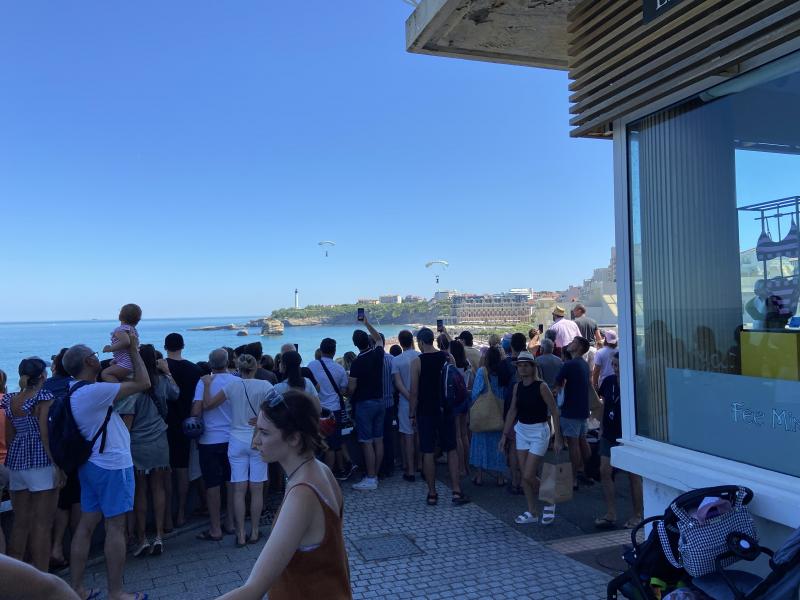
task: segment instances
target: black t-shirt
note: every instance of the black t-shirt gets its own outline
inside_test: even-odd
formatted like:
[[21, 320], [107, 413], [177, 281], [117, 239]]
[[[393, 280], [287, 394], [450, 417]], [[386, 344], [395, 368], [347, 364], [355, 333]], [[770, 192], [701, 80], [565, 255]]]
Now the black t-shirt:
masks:
[[359, 354], [351, 365], [349, 376], [357, 379], [356, 389], [350, 400], [355, 403], [365, 400], [383, 399], [384, 347], [376, 346]]
[[179, 389], [179, 395], [177, 401], [168, 403], [168, 425], [180, 428], [182, 423], [190, 414], [191, 409], [197, 384], [203, 374], [200, 368], [194, 363], [185, 359], [179, 360], [167, 358], [169, 369], [172, 376]]
[[593, 319], [584, 314], [584, 315], [573, 320], [577, 324], [582, 336], [588, 340], [593, 347], [595, 344], [595, 338], [598, 327], [597, 322]]
[[541, 393], [542, 381], [534, 381], [531, 385], [525, 386], [521, 381], [517, 385], [517, 399], [516, 403], [517, 411], [517, 417], [520, 423], [527, 424], [535, 424], [547, 422], [549, 415], [548, 408]]
[[423, 416], [437, 416], [441, 414], [441, 373], [443, 365], [448, 361], [448, 354], [442, 351], [430, 353], [424, 353], [419, 356], [420, 363], [420, 375], [418, 387], [418, 397], [417, 414]]
[[615, 441], [622, 436], [621, 418], [620, 390], [617, 375], [608, 375], [603, 381], [599, 389], [599, 393], [604, 402], [604, 411], [602, 423], [602, 437], [610, 441]]
[[589, 415], [589, 403], [588, 399], [589, 387], [589, 368], [587, 362], [581, 358], [567, 360], [562, 366], [556, 378], [556, 384], [561, 385], [566, 381], [564, 388], [564, 402], [560, 412], [562, 417], [574, 419], [586, 419]]

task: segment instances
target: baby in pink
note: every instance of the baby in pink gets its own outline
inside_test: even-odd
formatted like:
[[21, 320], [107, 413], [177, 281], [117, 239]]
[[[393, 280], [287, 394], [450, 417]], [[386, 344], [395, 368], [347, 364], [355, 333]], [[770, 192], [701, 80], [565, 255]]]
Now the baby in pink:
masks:
[[120, 324], [111, 334], [111, 345], [104, 346], [103, 353], [113, 352], [113, 360], [111, 365], [103, 370], [101, 377], [103, 381], [115, 383], [125, 380], [133, 373], [133, 364], [129, 350], [132, 336], [139, 337], [135, 326], [141, 321], [142, 311], [137, 304], [127, 304], [121, 308], [119, 316]]

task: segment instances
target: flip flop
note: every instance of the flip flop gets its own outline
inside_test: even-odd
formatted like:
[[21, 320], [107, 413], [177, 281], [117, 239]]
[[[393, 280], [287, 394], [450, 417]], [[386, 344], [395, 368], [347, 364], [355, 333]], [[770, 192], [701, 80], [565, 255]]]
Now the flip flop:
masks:
[[134, 595], [134, 600], [148, 600], [149, 597], [147, 593], [141, 592], [136, 592]]
[[242, 543], [237, 540], [235, 542], [235, 547], [238, 548], [243, 548], [247, 546], [248, 545], [248, 541], [246, 541]]
[[643, 519], [639, 517], [632, 516], [632, 517], [627, 520], [623, 527], [626, 529], [634, 529]]
[[437, 504], [438, 502], [438, 494], [434, 493], [435, 494], [428, 494], [427, 497], [427, 503], [429, 506], [433, 506]]
[[612, 520], [605, 516], [594, 519], [594, 524], [595, 528], [600, 529], [607, 530], [616, 528], [616, 521]]
[[469, 498], [461, 492], [452, 492], [452, 503], [456, 505], [461, 505], [466, 504], [470, 502]]
[[224, 536], [215, 537], [211, 535], [209, 530], [206, 530], [196, 536], [196, 540], [207, 541], [211, 541], [218, 542], [222, 540]]

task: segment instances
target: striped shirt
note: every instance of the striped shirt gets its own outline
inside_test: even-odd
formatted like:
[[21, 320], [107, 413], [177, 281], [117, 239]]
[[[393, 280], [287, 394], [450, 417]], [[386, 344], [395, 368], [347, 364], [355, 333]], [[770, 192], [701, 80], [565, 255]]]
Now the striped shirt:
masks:
[[394, 389], [392, 375], [392, 362], [393, 358], [391, 354], [385, 352], [384, 356], [383, 375], [383, 397], [387, 408], [393, 407], [394, 403]]
[[34, 396], [25, 401], [21, 407], [22, 416], [15, 416], [12, 410], [13, 400], [19, 393], [10, 393], [3, 396], [2, 405], [7, 418], [14, 427], [15, 435], [8, 448], [5, 464], [11, 471], [20, 471], [47, 467], [52, 464], [42, 442], [38, 419], [35, 410], [38, 403], [51, 401], [55, 398], [49, 391], [42, 389]]

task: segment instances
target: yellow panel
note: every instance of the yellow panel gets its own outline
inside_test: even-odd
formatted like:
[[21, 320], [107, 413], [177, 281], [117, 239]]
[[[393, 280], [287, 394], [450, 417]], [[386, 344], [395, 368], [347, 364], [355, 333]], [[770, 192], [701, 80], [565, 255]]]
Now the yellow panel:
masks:
[[800, 380], [800, 332], [743, 331], [741, 335], [741, 367], [742, 375], [769, 378], [791, 380]]

